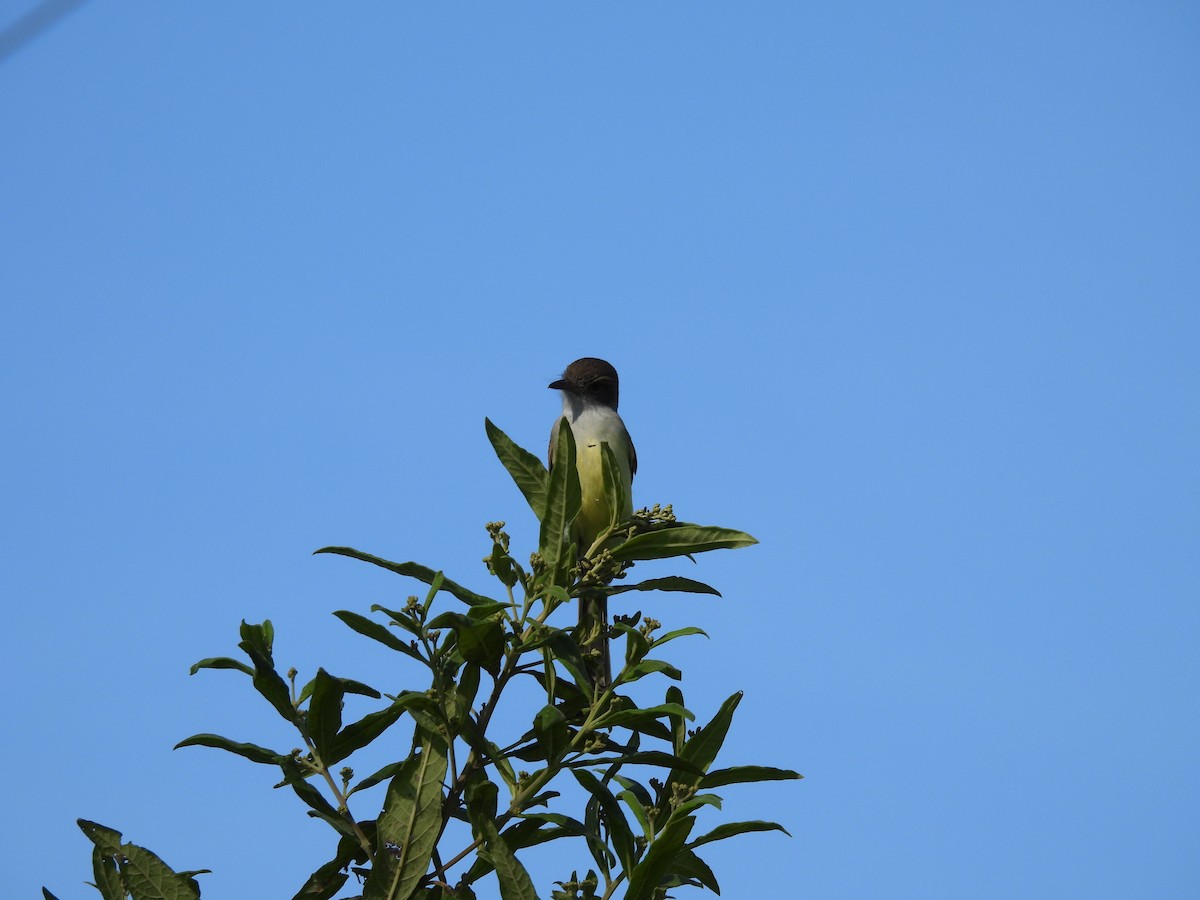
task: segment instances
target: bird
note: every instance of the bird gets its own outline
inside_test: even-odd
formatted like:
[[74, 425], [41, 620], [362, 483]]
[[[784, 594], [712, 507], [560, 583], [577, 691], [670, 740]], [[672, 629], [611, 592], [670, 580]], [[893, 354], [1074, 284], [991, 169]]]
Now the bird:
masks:
[[[552, 467], [562, 417], [569, 421], [576, 446], [576, 462], [581, 492], [581, 506], [568, 534], [582, 557], [613, 520], [624, 521], [632, 515], [632, 482], [637, 470], [636, 451], [625, 424], [618, 413], [619, 381], [615, 368], [602, 358], [584, 357], [574, 361], [548, 387], [562, 392], [562, 414], [552, 427], [549, 445], [549, 459]], [[607, 597], [593, 595], [579, 598], [580, 635], [599, 634], [583, 649], [598, 650], [601, 658], [597, 678], [605, 687], [612, 682], [607, 637]], [[611, 510], [604, 488], [602, 443], [607, 443], [618, 464], [623, 490], [620, 510]]]

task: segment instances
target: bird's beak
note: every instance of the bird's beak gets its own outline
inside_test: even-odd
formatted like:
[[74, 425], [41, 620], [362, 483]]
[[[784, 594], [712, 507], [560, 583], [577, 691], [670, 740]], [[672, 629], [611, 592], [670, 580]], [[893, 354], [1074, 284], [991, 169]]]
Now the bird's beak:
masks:
[[548, 389], [565, 390], [569, 389], [566, 381], [562, 379], [560, 379], [553, 382], [548, 385]]

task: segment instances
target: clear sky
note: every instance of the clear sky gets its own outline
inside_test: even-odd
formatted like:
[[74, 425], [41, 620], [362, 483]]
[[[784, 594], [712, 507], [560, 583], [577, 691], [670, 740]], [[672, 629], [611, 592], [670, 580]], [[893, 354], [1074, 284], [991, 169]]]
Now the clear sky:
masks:
[[[516, 546], [533, 549], [530, 514], [485, 441], [484, 416], [539, 453], [559, 405], [546, 386], [577, 355], [605, 356], [622, 374], [622, 412], [638, 446], [637, 503], [672, 502], [682, 518], [749, 530], [761, 546], [705, 556], [681, 571], [719, 586], [725, 597], [645, 596], [644, 609], [670, 626], [701, 625], [712, 637], [675, 644], [688, 702], [705, 718], [734, 689], [746, 690], [723, 761], [794, 767], [806, 781], [726, 790], [724, 819], [777, 818], [793, 834], [746, 835], [707, 854], [728, 898], [1196, 897], [1200, 892], [1200, 655], [1200, 12], [1184, 2], [1024, 3], [140, 3], [88, 2], [0, 63], [0, 370], [3, 380], [3, 647], [7, 821], [0, 895], [86, 897], [90, 846], [73, 823], [80, 815], [116, 827], [181, 869], [207, 867], [205, 897], [289, 897], [333, 843], [268, 770], [211, 750], [170, 748], [195, 731], [291, 747], [282, 724], [234, 672], [186, 673], [197, 658], [234, 652], [240, 619], [275, 621], [280, 664], [363, 679], [390, 690], [415, 686], [387, 652], [352, 634], [329, 613], [403, 601], [414, 585], [351, 560], [309, 555], [329, 543], [426, 563], [484, 591], [485, 521], [508, 519]], [[539, 889], [588, 862], [579, 855], [538, 863]], [[0, 26], [32, 7], [9, 0]]]

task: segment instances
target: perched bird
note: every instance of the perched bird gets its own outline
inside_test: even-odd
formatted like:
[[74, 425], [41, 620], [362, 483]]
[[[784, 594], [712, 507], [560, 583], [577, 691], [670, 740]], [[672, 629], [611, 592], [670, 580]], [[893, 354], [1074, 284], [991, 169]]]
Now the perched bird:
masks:
[[[582, 557], [615, 517], [605, 496], [601, 442], [607, 443], [619, 466], [623, 489], [621, 509], [616, 511], [615, 520], [623, 521], [632, 515], [632, 480], [637, 468], [637, 458], [631, 438], [618, 412], [619, 383], [616, 369], [603, 359], [585, 357], [571, 363], [560, 378], [547, 387], [561, 391], [563, 404], [561, 417], [555, 421], [550, 437], [549, 458], [553, 462], [561, 418], [569, 420], [576, 447], [576, 461], [581, 491], [581, 509], [571, 528], [570, 536]], [[611, 683], [611, 670], [608, 650], [606, 597], [580, 598], [580, 634], [587, 635], [595, 631], [599, 636], [585, 648], [599, 650], [602, 658], [603, 684]]]

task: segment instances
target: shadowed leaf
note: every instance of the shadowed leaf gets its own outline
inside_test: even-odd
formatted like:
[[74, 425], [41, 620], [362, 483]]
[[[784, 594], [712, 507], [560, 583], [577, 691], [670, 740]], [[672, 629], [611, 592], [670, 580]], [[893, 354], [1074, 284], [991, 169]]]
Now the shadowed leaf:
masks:
[[446, 746], [442, 739], [428, 732], [423, 732], [419, 753], [407, 759], [390, 783], [382, 811], [377, 821], [377, 842], [371, 871], [365, 882], [363, 900], [398, 900], [409, 897], [428, 868], [440, 827], [443, 784], [447, 768]]
[[214, 734], [201, 733], [186, 738], [175, 745], [174, 749], [190, 746], [202, 746], [225, 750], [256, 763], [265, 764], [277, 764], [282, 754], [255, 744], [236, 742], [224, 737]]
[[630, 591], [654, 591], [683, 592], [714, 595], [720, 597], [721, 595], [716, 589], [704, 583], [688, 578], [677, 576], [664, 577], [649, 579], [635, 584], [611, 586], [606, 590], [610, 595], [614, 595]]

